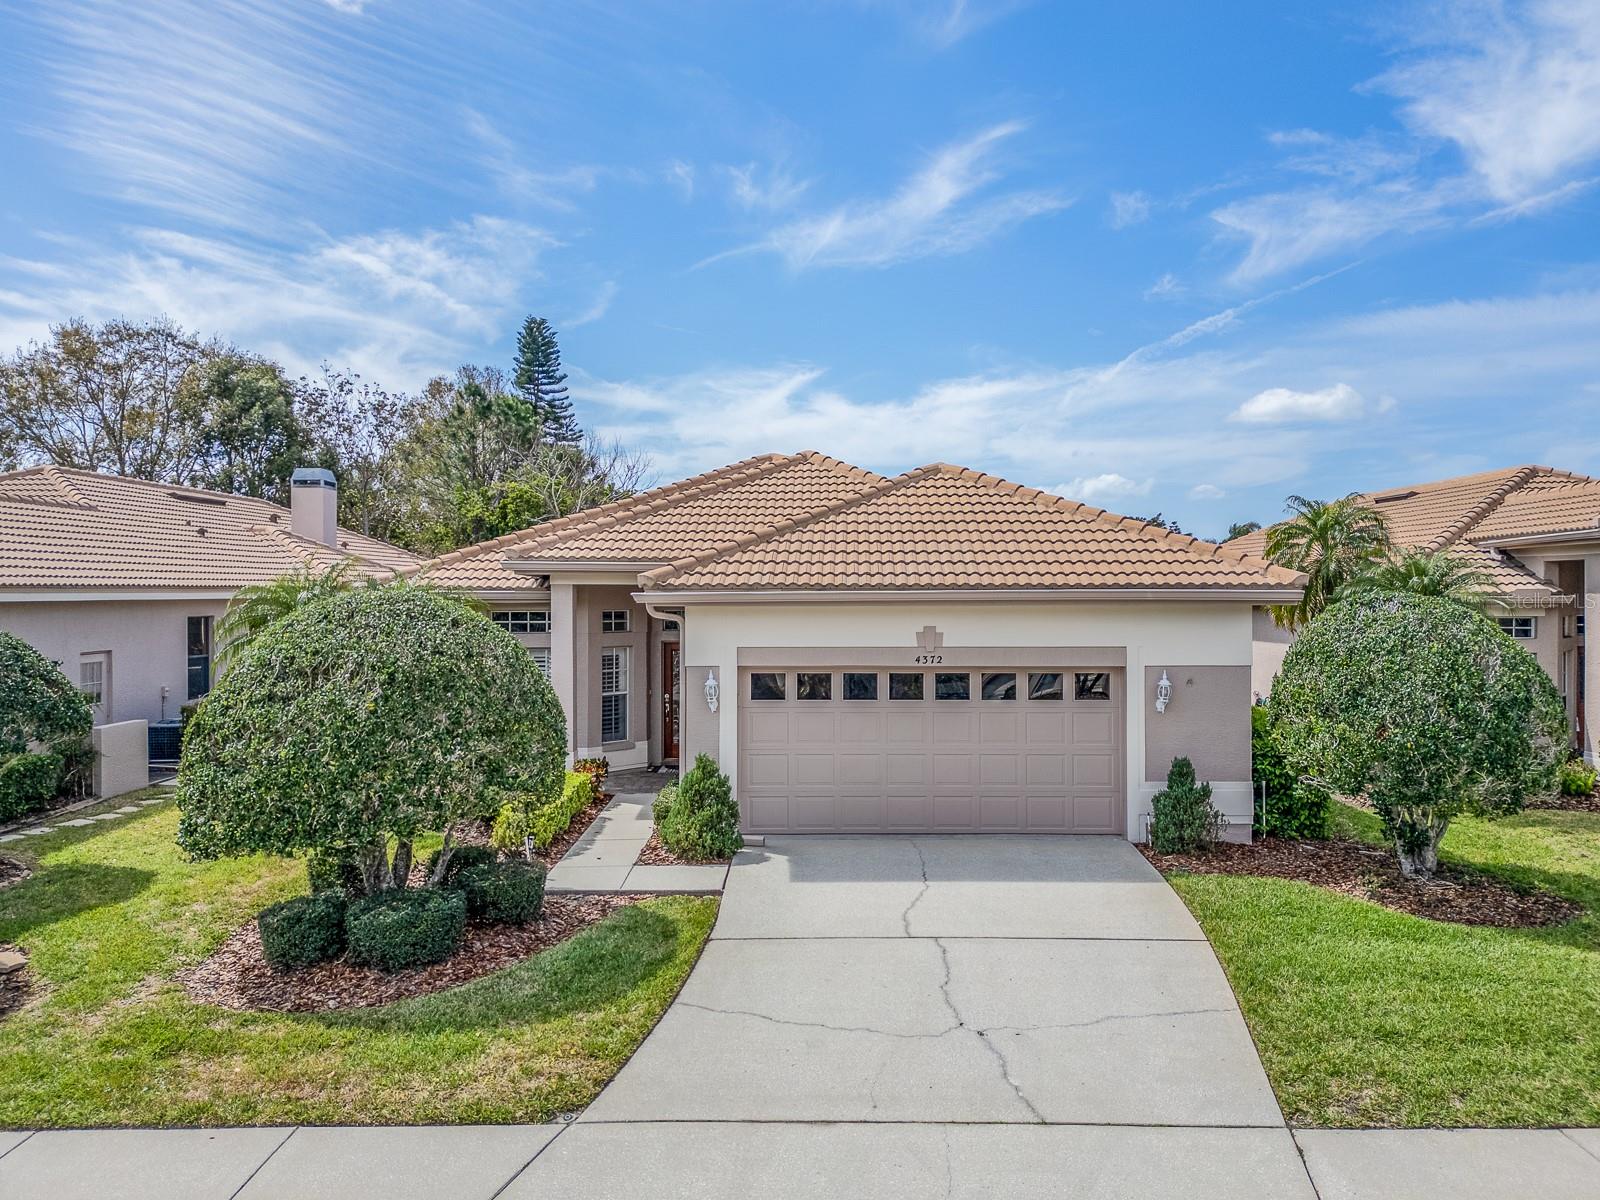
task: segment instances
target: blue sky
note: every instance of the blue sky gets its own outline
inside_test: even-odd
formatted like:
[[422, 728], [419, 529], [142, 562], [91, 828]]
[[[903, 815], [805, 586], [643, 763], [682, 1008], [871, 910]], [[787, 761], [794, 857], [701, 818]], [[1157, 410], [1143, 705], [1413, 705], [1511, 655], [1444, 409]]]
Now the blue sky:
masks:
[[1330, 6], [897, 2], [476, 5], [393, 0], [165, 1], [159, 6], [63, 0], [49, 5], [0, 3], [0, 346], [18, 346], [67, 316], [170, 316], [306, 371], [325, 359], [405, 391], [463, 361], [505, 363], [521, 316], [537, 311], [557, 324], [585, 424], [648, 451], [662, 480], [763, 451], [815, 448], [885, 472], [948, 459], [1126, 512], [1163, 512], [1214, 536], [1234, 519], [1275, 517], [1288, 491], [1323, 496], [1528, 461], [1600, 473], [1600, 5], [1585, 3]]

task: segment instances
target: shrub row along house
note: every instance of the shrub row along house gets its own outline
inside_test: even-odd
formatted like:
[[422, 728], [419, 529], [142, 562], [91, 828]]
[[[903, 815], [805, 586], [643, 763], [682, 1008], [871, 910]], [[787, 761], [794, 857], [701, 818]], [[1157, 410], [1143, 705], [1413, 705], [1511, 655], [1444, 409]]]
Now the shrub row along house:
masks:
[[[0, 626], [18, 632], [93, 687], [93, 655], [106, 654], [111, 683], [106, 717], [170, 715], [206, 682], [196, 665], [211, 649], [200, 636], [233, 589], [302, 565], [350, 561], [367, 574], [399, 573], [476, 595], [546, 670], [567, 717], [572, 756], [606, 755], [614, 767], [657, 765], [708, 753], [732, 778], [744, 832], [1058, 832], [1143, 836], [1150, 801], [1175, 757], [1188, 756], [1237, 836], [1248, 836], [1252, 812], [1250, 724], [1253, 607], [1298, 600], [1303, 577], [1237, 547], [1221, 547], [959, 467], [935, 464], [890, 479], [809, 451], [755, 458], [421, 563], [393, 548], [333, 527], [331, 479], [300, 471], [289, 512], [258, 501], [41, 469], [0, 478], [0, 523], [41, 532], [0, 573]], [[115, 631], [137, 619], [142, 632], [128, 639]]]
[[[1600, 657], [1585, 654], [1586, 612], [1600, 602], [1600, 479], [1530, 465], [1361, 494], [1356, 500], [1382, 515], [1391, 539], [1399, 548], [1452, 553], [1490, 579], [1501, 601], [1488, 610], [1504, 631], [1535, 656], [1562, 695], [1575, 745], [1591, 763], [1596, 761], [1600, 713]], [[1278, 627], [1265, 607], [1255, 614], [1255, 646], [1252, 688], [1265, 697], [1294, 635]], [[1260, 530], [1226, 544], [1248, 554], [1263, 554], [1268, 531]]]

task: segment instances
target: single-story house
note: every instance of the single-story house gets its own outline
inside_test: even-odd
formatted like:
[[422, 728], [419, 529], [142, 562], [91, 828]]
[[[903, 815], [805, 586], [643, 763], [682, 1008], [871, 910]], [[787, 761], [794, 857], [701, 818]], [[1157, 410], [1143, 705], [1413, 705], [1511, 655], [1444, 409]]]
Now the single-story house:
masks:
[[[1402, 548], [1454, 552], [1491, 577], [1507, 606], [1490, 609], [1505, 631], [1535, 655], [1564, 697], [1576, 744], [1591, 762], [1597, 761], [1596, 731], [1600, 729], [1600, 656], [1585, 655], [1585, 612], [1600, 601], [1600, 480], [1533, 464], [1362, 494], [1358, 500], [1383, 514], [1392, 540]], [[1256, 612], [1252, 686], [1257, 695], [1267, 694], [1292, 638], [1263, 607]], [[1266, 529], [1230, 541], [1226, 545], [1252, 555], [1264, 554]]]
[[249, 497], [50, 466], [0, 474], [0, 628], [21, 637], [54, 662], [94, 701], [96, 724], [178, 718], [182, 704], [205, 694], [211, 685], [215, 625], [233, 594], [244, 585], [266, 582], [301, 568], [323, 569], [345, 561], [361, 574], [387, 578], [419, 562], [415, 556], [382, 541], [336, 527], [336, 488], [330, 472], [310, 468], [294, 472], [290, 509]]
[[1248, 837], [1252, 810], [1250, 723], [1253, 608], [1298, 600], [1304, 578], [1236, 547], [1221, 547], [963, 468], [938, 463], [889, 479], [814, 452], [755, 458], [433, 559], [414, 570], [424, 580], [473, 591], [546, 668], [568, 717], [575, 756], [605, 755], [614, 767], [675, 763], [706, 752], [732, 777], [746, 833], [1034, 832], [1143, 836], [1150, 801], [1175, 756], [1189, 756], [1238, 836]]

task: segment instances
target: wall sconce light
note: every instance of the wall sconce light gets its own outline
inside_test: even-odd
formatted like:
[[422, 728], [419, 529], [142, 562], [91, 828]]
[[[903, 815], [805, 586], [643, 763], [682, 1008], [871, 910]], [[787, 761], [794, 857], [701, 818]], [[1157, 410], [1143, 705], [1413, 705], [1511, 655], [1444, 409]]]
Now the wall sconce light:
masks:
[[1155, 709], [1158, 714], [1164, 713], [1172, 697], [1172, 684], [1165, 669], [1156, 685], [1155, 704]]
[[708, 673], [704, 686], [704, 695], [709, 710], [714, 713], [718, 710], [720, 695], [720, 686], [712, 669]]

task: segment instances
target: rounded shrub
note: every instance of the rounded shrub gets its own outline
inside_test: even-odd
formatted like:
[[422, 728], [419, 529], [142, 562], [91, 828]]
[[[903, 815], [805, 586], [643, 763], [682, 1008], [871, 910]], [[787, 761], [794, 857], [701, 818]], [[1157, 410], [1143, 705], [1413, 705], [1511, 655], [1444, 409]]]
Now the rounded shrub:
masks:
[[739, 818], [737, 803], [733, 799], [730, 782], [708, 755], [700, 754], [689, 771], [680, 778], [675, 799], [668, 803], [657, 825], [661, 840], [672, 853], [688, 859], [727, 859], [744, 844], [738, 828]]
[[324, 891], [275, 904], [262, 911], [257, 918], [264, 958], [276, 971], [296, 970], [338, 958], [345, 950], [346, 901], [337, 891]]
[[1289, 767], [1267, 709], [1259, 705], [1252, 707], [1252, 779], [1265, 793], [1257, 832], [1265, 836], [1318, 839], [1327, 837], [1331, 804], [1330, 798], [1325, 791], [1301, 782]]
[[10, 820], [44, 807], [56, 795], [64, 769], [62, 756], [52, 753], [21, 753], [0, 762], [0, 822]]
[[1198, 783], [1191, 761], [1186, 757], [1177, 757], [1171, 764], [1165, 787], [1153, 797], [1149, 835], [1151, 846], [1157, 853], [1168, 854], [1189, 853], [1210, 845], [1219, 839], [1225, 826], [1224, 819], [1211, 803], [1212, 788], [1210, 783]]
[[1600, 776], [1595, 769], [1580, 759], [1570, 759], [1560, 764], [1558, 771], [1558, 788], [1561, 795], [1575, 797], [1589, 796], [1595, 789], [1597, 780]]
[[547, 872], [540, 864], [513, 860], [498, 862], [469, 866], [456, 874], [451, 885], [465, 895], [467, 912], [470, 917], [495, 924], [527, 925], [537, 919], [542, 907]]
[[186, 729], [178, 778], [179, 843], [196, 858], [348, 847], [360, 864], [364, 894], [404, 884], [413, 838], [462, 821], [492, 817], [506, 791], [529, 790], [555, 795], [562, 779], [567, 731], [559, 703], [541, 671], [516, 639], [459, 600], [419, 586], [358, 587], [314, 600], [267, 625], [201, 704]]
[[432, 888], [387, 891], [351, 903], [346, 911], [345, 930], [348, 959], [354, 965], [375, 967], [390, 972], [442, 961], [450, 956], [462, 943], [466, 919], [466, 898], [460, 891]]
[[90, 702], [57, 667], [26, 642], [12, 634], [0, 630], [0, 821], [16, 817], [41, 806], [65, 789], [86, 782], [87, 768], [93, 761], [87, 746], [93, 720]]

